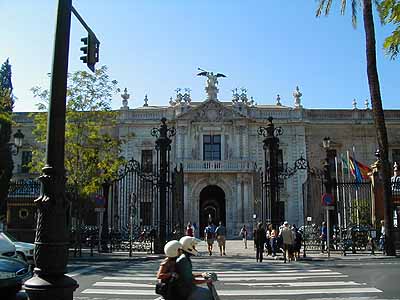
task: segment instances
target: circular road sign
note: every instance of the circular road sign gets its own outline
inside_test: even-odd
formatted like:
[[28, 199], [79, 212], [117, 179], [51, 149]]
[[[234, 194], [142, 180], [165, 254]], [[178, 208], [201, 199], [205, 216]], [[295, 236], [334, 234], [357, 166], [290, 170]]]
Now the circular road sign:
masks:
[[103, 196], [101, 195], [96, 195], [95, 200], [95, 205], [97, 208], [101, 208], [105, 206], [105, 200]]
[[334, 200], [333, 195], [328, 193], [324, 193], [322, 196], [322, 204], [325, 206], [329, 206], [334, 205]]

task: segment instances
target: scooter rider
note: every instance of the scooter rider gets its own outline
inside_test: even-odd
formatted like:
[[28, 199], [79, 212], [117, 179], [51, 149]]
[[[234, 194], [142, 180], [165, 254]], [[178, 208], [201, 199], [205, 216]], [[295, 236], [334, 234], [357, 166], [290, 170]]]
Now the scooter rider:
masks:
[[183, 254], [179, 256], [176, 262], [176, 272], [178, 275], [176, 282], [177, 294], [177, 299], [182, 300], [212, 300], [212, 296], [209, 289], [197, 286], [197, 284], [210, 283], [213, 281], [210, 279], [203, 279], [208, 274], [204, 273], [193, 273], [192, 268], [192, 263], [190, 257], [199, 253], [196, 249], [196, 244], [201, 241], [193, 237], [188, 236], [184, 236], [178, 241], [182, 244]]
[[176, 258], [182, 254], [182, 246], [180, 242], [176, 240], [172, 240], [167, 243], [164, 247], [164, 252], [166, 257], [161, 263], [157, 275], [157, 279], [166, 286], [160, 285], [160, 290], [155, 291], [160, 294], [164, 297], [163, 299], [167, 300], [171, 300], [176, 299], [174, 293], [176, 293], [175, 288], [175, 281], [178, 275], [175, 271]]

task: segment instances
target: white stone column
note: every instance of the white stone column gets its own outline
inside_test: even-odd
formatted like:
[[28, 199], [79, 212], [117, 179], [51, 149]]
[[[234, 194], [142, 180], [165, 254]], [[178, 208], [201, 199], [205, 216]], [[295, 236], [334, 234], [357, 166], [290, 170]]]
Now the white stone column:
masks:
[[249, 146], [248, 137], [248, 127], [242, 129], [243, 151], [243, 155], [247, 160], [249, 157]]
[[244, 195], [243, 201], [244, 205], [242, 211], [244, 222], [248, 223], [249, 221], [250, 223], [251, 219], [249, 219], [249, 204], [250, 206], [249, 199], [249, 178], [246, 178], [244, 181], [244, 191], [243, 195]]
[[241, 149], [240, 132], [239, 127], [236, 127], [235, 130], [235, 140], [236, 158], [240, 158], [241, 154]]
[[188, 220], [190, 220], [191, 217], [190, 212], [191, 212], [190, 203], [191, 202], [189, 198], [190, 196], [188, 193], [188, 176], [186, 175], [184, 175], [184, 224], [187, 224]]
[[237, 174], [236, 183], [237, 189], [235, 203], [236, 201], [236, 210], [235, 214], [234, 221], [236, 225], [235, 228], [238, 229], [240, 225], [239, 225], [242, 221], [243, 206], [242, 199], [242, 176], [241, 174]]

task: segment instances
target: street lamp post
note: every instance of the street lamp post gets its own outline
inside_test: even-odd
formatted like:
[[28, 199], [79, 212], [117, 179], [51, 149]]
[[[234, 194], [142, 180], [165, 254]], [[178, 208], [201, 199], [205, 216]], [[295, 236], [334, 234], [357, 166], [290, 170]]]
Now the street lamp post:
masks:
[[266, 127], [259, 127], [258, 131], [258, 135], [265, 137], [263, 141], [264, 157], [264, 165], [265, 163], [264, 172], [264, 184], [266, 185], [265, 192], [265, 200], [268, 202], [262, 206], [266, 206], [266, 210], [261, 217], [263, 223], [270, 222], [274, 225], [279, 225], [280, 221], [279, 204], [279, 175], [278, 164], [279, 142], [278, 136], [282, 134], [282, 127], [275, 127], [273, 123], [273, 118], [270, 116]]
[[163, 253], [163, 248], [165, 244], [167, 236], [166, 216], [167, 208], [167, 185], [169, 184], [168, 179], [170, 157], [171, 143], [172, 142], [171, 137], [175, 135], [176, 131], [174, 127], [168, 128], [166, 122], [167, 120], [164, 116], [161, 120], [161, 124], [159, 128], [153, 128], [151, 132], [151, 136], [157, 137], [156, 144], [156, 149], [159, 154], [159, 182], [158, 180], [159, 188], [159, 227], [158, 238], [156, 238], [156, 243], [154, 247], [155, 253]]
[[[324, 148], [326, 152], [326, 156], [323, 168], [323, 175], [324, 173], [323, 181], [325, 189], [325, 193], [331, 195], [332, 193], [332, 180], [330, 172], [329, 158], [330, 142], [331, 142], [329, 137], [324, 137], [323, 140], [323, 148]], [[327, 235], [327, 249], [328, 257], [330, 257], [330, 211], [331, 211], [329, 206], [325, 206], [326, 212], [326, 217], [327, 223], [326, 221]]]
[[104, 202], [104, 208], [101, 232], [101, 241], [98, 242], [101, 243], [101, 251], [103, 252], [107, 252], [112, 251], [112, 247], [108, 248], [108, 244], [110, 240], [110, 236], [108, 220], [109, 201], [109, 197], [110, 183], [108, 180], [105, 180], [102, 185], [102, 190]]
[[46, 164], [42, 171], [40, 178], [42, 186], [40, 197], [34, 201], [38, 210], [35, 243], [35, 263], [34, 276], [26, 282], [24, 286], [30, 300], [73, 299], [73, 292], [78, 286], [76, 281], [65, 275], [67, 268], [69, 239], [68, 234], [67, 217], [68, 205], [65, 193], [64, 147], [65, 143], [65, 117], [69, 43], [70, 37], [71, 9], [72, 5], [71, 0], [59, 0], [58, 5], [53, 62], [49, 110], [48, 117], [46, 155]]

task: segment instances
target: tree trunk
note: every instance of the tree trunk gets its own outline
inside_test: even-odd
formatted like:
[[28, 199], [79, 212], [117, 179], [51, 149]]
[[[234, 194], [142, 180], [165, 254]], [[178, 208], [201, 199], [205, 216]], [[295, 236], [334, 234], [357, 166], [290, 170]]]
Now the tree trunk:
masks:
[[384, 211], [386, 235], [386, 251], [387, 255], [395, 255], [396, 253], [394, 246], [393, 225], [393, 216], [390, 174], [390, 167], [388, 157], [388, 144], [387, 133], [385, 123], [384, 112], [382, 106], [379, 81], [376, 60], [376, 49], [374, 25], [371, 0], [364, 0], [363, 11], [363, 16], [366, 41], [367, 74], [373, 114], [377, 137], [378, 146], [380, 151], [380, 157], [382, 165], [380, 169], [380, 177], [383, 182], [384, 188]]

